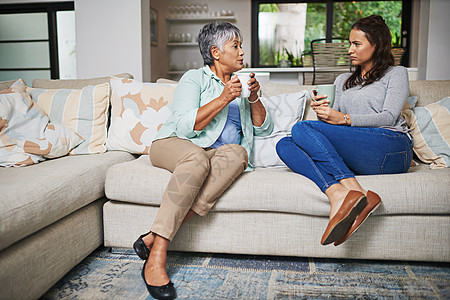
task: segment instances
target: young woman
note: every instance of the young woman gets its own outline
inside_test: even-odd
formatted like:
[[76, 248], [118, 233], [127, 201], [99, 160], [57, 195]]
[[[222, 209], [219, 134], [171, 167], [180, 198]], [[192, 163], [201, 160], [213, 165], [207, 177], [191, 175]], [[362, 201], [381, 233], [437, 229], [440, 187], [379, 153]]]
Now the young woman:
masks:
[[381, 203], [381, 199], [375, 192], [365, 190], [355, 178], [355, 174], [379, 174], [407, 172], [411, 162], [413, 142], [405, 122], [401, 115], [401, 110], [409, 94], [409, 85], [407, 71], [405, 67], [393, 67], [394, 59], [391, 53], [391, 33], [381, 16], [372, 15], [357, 21], [352, 27], [349, 38], [350, 44], [349, 52], [354, 69], [352, 73], [341, 74], [335, 81], [336, 95], [333, 108], [329, 107], [326, 95], [317, 95], [311, 102], [312, 109], [316, 112], [319, 121], [302, 121], [292, 127], [292, 135], [279, 141], [277, 145], [277, 154], [292, 170], [309, 178], [327, 195], [330, 203], [330, 220], [321, 240], [322, 245], [333, 243], [338, 246], [351, 236]]
[[253, 135], [269, 135], [272, 131], [273, 125], [269, 115], [260, 101], [257, 94], [260, 87], [253, 74], [248, 82], [251, 93], [248, 98], [240, 97], [242, 85], [236, 75], [231, 75], [243, 67], [242, 35], [238, 28], [228, 22], [214, 22], [204, 26], [200, 32], [198, 42], [205, 65], [203, 68], [188, 71], [180, 80], [175, 91], [174, 98], [175, 109], [172, 115], [161, 128], [150, 150], [150, 158], [153, 165], [169, 170], [173, 174], [164, 194], [160, 208], [149, 233], [140, 236], [134, 244], [134, 249], [141, 258], [146, 260], [142, 272], [143, 278], [151, 295], [158, 299], [172, 299], [176, 297], [176, 293], [165, 269], [167, 247], [182, 224], [196, 214], [204, 216], [209, 212], [219, 197], [248, 166], [249, 157], [253, 144]]

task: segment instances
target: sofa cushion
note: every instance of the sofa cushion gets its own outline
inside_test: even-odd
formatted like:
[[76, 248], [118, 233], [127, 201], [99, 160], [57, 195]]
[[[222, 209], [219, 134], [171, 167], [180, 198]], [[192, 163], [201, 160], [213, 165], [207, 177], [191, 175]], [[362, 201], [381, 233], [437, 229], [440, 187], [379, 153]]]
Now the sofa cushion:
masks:
[[425, 106], [431, 103], [434, 103], [446, 97], [450, 96], [450, 80], [419, 80], [415, 81], [410, 81], [410, 96], [417, 96], [417, 106]]
[[24, 166], [34, 164], [47, 158], [54, 158], [66, 155], [71, 149], [84, 141], [81, 137], [71, 130], [58, 123], [51, 123], [49, 119], [41, 109], [31, 99], [23, 97], [20, 93], [15, 92], [13, 93], [0, 94], [0, 166], [6, 167], [17, 166]]
[[307, 95], [306, 104], [304, 110], [303, 120], [317, 120], [315, 112], [311, 109], [310, 102], [309, 91], [317, 86], [313, 85], [294, 85], [274, 83], [269, 83], [262, 86], [262, 97], [269, 97], [281, 94], [288, 93], [293, 93], [300, 92], [305, 90], [308, 91]]
[[145, 83], [135, 80], [111, 77], [111, 125], [108, 131], [107, 146], [108, 150], [122, 150], [137, 154], [148, 154], [151, 145], [159, 130], [164, 123], [171, 115], [170, 103], [172, 103], [176, 84]]
[[20, 79], [14, 79], [16, 80], [1, 81], [0, 84], [0, 91], [3, 90], [9, 89], [13, 83], [14, 84], [17, 80], [22, 80]]
[[78, 209], [104, 196], [104, 186], [106, 171], [112, 165], [134, 159], [133, 155], [124, 152], [113, 151], [102, 154], [77, 156], [68, 156], [51, 160], [24, 168], [0, 168], [0, 250], [66, 216]]
[[31, 97], [46, 113], [52, 122], [59, 123], [74, 131], [86, 140], [76, 148], [72, 150], [69, 154], [92, 154], [106, 152], [107, 123], [109, 104], [109, 83], [105, 83], [94, 86], [87, 86], [81, 89], [49, 89], [27, 88], [27, 92], [31, 95]]
[[[329, 204], [327, 198], [314, 183], [302, 175], [296, 174], [287, 168], [262, 168], [242, 174], [221, 197], [212, 211], [272, 211], [320, 216], [329, 216]], [[375, 212], [380, 215], [401, 214], [432, 214], [441, 215], [450, 213], [450, 207], [448, 203], [448, 182], [450, 182], [450, 169], [430, 170], [426, 165], [422, 165], [410, 168], [409, 173], [362, 176], [356, 176], [362, 186], [380, 194], [384, 204]], [[109, 169], [106, 177], [105, 190], [108, 199], [147, 205], [160, 205], [162, 196], [172, 173], [164, 169], [153, 167], [147, 155], [143, 155], [136, 160], [116, 165]]]
[[[32, 88], [55, 89], [81, 89], [86, 86], [91, 85], [98, 85], [104, 83], [109, 83], [111, 77], [103, 77], [84, 79], [60, 79], [56, 80], [46, 79], [34, 79], [32, 83]], [[134, 77], [128, 73], [122, 73], [114, 76], [118, 77], [123, 78], [128, 78], [132, 79]]]
[[269, 97], [261, 97], [261, 101], [271, 117], [274, 124], [273, 132], [268, 136], [255, 136], [252, 151], [253, 153], [251, 163], [254, 168], [268, 167], [282, 167], [286, 166], [277, 155], [275, 148], [276, 145], [279, 140], [284, 137], [290, 135], [292, 126], [299, 122], [303, 117], [308, 92], [305, 90], [295, 93], [280, 94]]
[[450, 96], [437, 102], [429, 104], [423, 107], [417, 107], [412, 110], [408, 109], [402, 111], [402, 116], [404, 117], [414, 139], [414, 152], [420, 160], [426, 163], [430, 163], [430, 168], [435, 168], [450, 167]]
[[[416, 81], [410, 81], [410, 96], [417, 96], [417, 106], [424, 106], [438, 101], [450, 95], [450, 80], [418, 80]], [[303, 90], [310, 90], [316, 87], [312, 85], [295, 85], [274, 83], [270, 83], [262, 86], [262, 94], [266, 97], [284, 93], [291, 93]], [[309, 99], [306, 106], [303, 120], [316, 120], [317, 118], [315, 113], [311, 108]]]

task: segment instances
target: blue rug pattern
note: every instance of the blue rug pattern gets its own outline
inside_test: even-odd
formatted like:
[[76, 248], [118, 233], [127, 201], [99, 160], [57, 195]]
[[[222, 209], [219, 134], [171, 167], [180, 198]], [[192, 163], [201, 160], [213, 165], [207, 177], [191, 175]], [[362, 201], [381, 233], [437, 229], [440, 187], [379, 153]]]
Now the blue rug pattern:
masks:
[[[214, 254], [175, 252], [169, 252], [167, 264], [168, 273], [177, 290], [178, 299], [397, 299], [450, 299], [450, 263], [433, 263], [331, 259]], [[44, 295], [40, 300], [67, 299], [153, 299], [148, 294], [140, 274], [143, 263], [132, 250], [114, 249], [113, 253], [109, 248], [100, 247], [74, 268]]]

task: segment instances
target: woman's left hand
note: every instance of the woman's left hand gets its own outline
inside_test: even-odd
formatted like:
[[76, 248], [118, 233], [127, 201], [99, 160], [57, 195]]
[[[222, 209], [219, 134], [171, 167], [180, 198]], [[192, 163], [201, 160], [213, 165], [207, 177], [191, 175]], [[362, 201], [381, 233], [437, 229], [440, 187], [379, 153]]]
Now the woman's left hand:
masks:
[[255, 73], [251, 73], [249, 74], [250, 78], [249, 83], [249, 88], [251, 92], [249, 98], [248, 96], [249, 101], [253, 102], [254, 101], [258, 98], [258, 92], [260, 88], [260, 84], [259, 83], [256, 79], [255, 77]]

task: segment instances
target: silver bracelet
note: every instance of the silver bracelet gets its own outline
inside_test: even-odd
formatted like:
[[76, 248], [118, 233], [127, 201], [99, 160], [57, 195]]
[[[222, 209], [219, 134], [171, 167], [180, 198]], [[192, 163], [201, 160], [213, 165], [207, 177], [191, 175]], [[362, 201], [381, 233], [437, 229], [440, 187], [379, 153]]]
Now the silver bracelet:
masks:
[[345, 125], [349, 126], [348, 125], [348, 115], [346, 114], [344, 114], [344, 117]]
[[259, 97], [254, 101], [253, 102], [251, 101], [247, 98], [247, 101], [251, 104], [253, 104], [259, 101], [261, 99]]

